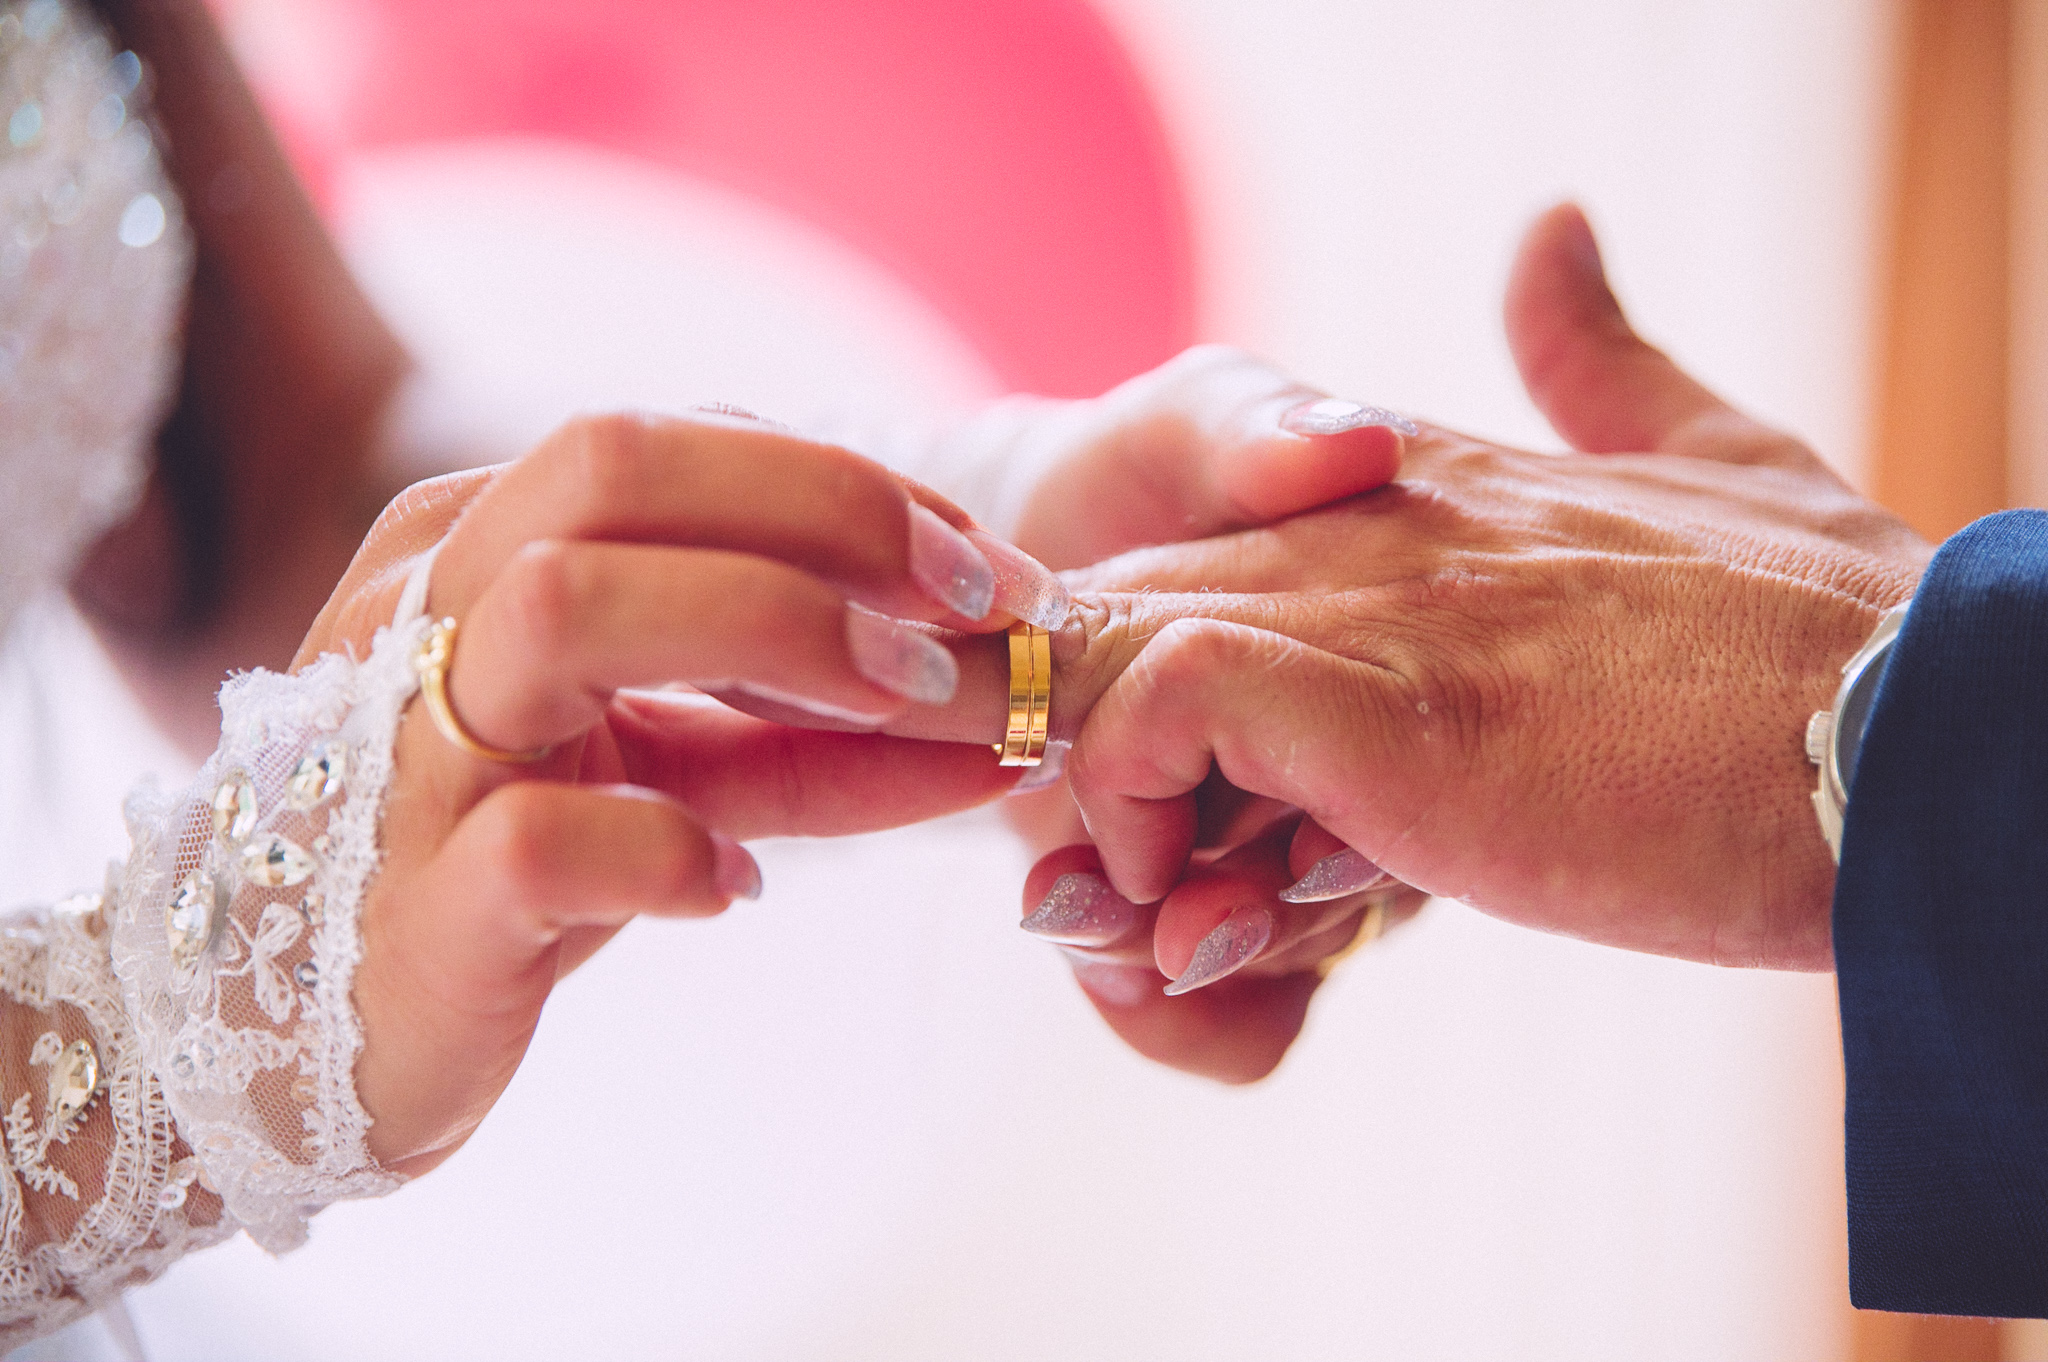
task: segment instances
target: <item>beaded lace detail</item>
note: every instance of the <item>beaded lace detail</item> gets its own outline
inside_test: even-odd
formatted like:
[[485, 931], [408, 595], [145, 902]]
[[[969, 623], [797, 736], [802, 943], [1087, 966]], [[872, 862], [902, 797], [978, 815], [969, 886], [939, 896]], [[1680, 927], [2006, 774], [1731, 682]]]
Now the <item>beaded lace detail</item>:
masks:
[[145, 1067], [158, 1076], [176, 1123], [235, 1222], [273, 1253], [303, 1242], [307, 1217], [334, 1200], [384, 1194], [399, 1180], [377, 1168], [365, 1145], [370, 1121], [355, 1095], [352, 1072], [363, 1041], [349, 994], [362, 949], [359, 911], [380, 862], [379, 829], [399, 719], [417, 684], [410, 657], [427, 624], [419, 620], [380, 631], [366, 661], [328, 655], [294, 676], [258, 671], [233, 678], [222, 691], [223, 741], [191, 789], [173, 800], [138, 791], [128, 811], [134, 847], [121, 881], [111, 952]]
[[56, 1327], [159, 1272], [181, 1254], [243, 1231], [275, 1253], [304, 1242], [308, 1218], [335, 1200], [385, 1194], [402, 1180], [378, 1167], [366, 1148], [370, 1119], [354, 1092], [353, 1072], [363, 1039], [350, 994], [362, 947], [360, 909], [381, 863], [380, 829], [399, 721], [418, 683], [411, 658], [429, 623], [411, 610], [377, 635], [366, 660], [327, 655], [296, 675], [248, 672], [222, 688], [223, 740], [190, 789], [169, 797], [145, 786], [129, 800], [131, 857], [111, 870], [107, 893], [17, 915], [0, 925], [0, 1350]]
[[177, 362], [174, 340], [193, 252], [144, 114], [146, 74], [132, 53], [116, 54], [85, 8], [53, 0], [0, 5], [0, 487], [0, 634], [26, 599], [68, 574], [93, 538], [131, 508], [142, 484], [148, 449], [171, 393]]

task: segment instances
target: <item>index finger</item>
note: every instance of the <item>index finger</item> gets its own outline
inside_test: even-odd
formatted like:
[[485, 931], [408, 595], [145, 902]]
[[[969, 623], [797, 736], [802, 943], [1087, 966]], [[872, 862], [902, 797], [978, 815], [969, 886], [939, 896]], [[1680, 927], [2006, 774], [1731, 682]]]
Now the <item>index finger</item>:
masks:
[[699, 413], [684, 420], [617, 415], [572, 421], [520, 462], [505, 467], [471, 503], [449, 537], [434, 572], [434, 609], [466, 607], [521, 547], [538, 540], [591, 540], [725, 549], [760, 554], [812, 573], [880, 612], [969, 630], [1008, 623], [992, 616], [996, 585], [992, 565], [960, 532], [912, 498], [895, 474], [847, 450], [806, 440], [763, 422]]

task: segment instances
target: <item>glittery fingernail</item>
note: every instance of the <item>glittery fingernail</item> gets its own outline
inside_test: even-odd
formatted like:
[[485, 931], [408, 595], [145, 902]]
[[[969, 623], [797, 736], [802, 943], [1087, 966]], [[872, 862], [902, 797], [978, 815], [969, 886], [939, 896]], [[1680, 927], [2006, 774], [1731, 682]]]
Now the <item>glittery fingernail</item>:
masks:
[[1072, 747], [1071, 741], [1051, 740], [1046, 743], [1039, 766], [1025, 769], [1024, 774], [1008, 793], [1013, 796], [1033, 793], [1056, 785], [1063, 776], [1066, 758]]
[[1067, 956], [1078, 983], [1095, 1000], [1119, 1007], [1135, 1006], [1156, 995], [1153, 991], [1159, 977], [1155, 970], [1097, 960], [1078, 951], [1063, 949], [1062, 953]]
[[1297, 904], [1319, 903], [1362, 892], [1391, 881], [1392, 877], [1363, 855], [1348, 847], [1318, 860], [1300, 879], [1279, 893], [1280, 901]]
[[951, 700], [958, 686], [958, 664], [950, 652], [933, 638], [903, 623], [850, 604], [847, 613], [847, 638], [852, 661], [861, 675], [878, 686], [916, 702], [937, 705]]
[[689, 409], [691, 414], [747, 422], [780, 433], [801, 437], [801, 433], [796, 428], [778, 420], [764, 416], [749, 409], [727, 402], [708, 402], [694, 405]]
[[739, 843], [725, 834], [713, 831], [710, 836], [714, 851], [714, 882], [722, 893], [731, 898], [751, 901], [760, 899], [763, 886], [759, 864]]
[[1019, 924], [1022, 930], [1058, 944], [1093, 947], [1108, 946], [1128, 933], [1137, 920], [1137, 909], [1113, 890], [1104, 879], [1083, 871], [1060, 875], [1034, 911]]
[[996, 575], [988, 559], [967, 537], [924, 506], [913, 503], [910, 509], [910, 574], [931, 598], [971, 620], [985, 619], [995, 604]]
[[1272, 914], [1263, 908], [1245, 907], [1234, 912], [1198, 943], [1188, 967], [1164, 988], [1166, 996], [1178, 996], [1209, 985], [1234, 973], [1252, 961], [1271, 939], [1275, 923]]
[[1330, 436], [1370, 426], [1384, 426], [1410, 437], [1418, 436], [1420, 430], [1410, 419], [1388, 409], [1336, 398], [1324, 398], [1304, 402], [1288, 410], [1279, 420], [1281, 428], [1293, 434], [1304, 436]]
[[1065, 625], [1073, 606], [1072, 598], [1059, 578], [1036, 559], [998, 537], [978, 529], [968, 531], [965, 538], [981, 552], [994, 569], [993, 606], [1050, 632]]

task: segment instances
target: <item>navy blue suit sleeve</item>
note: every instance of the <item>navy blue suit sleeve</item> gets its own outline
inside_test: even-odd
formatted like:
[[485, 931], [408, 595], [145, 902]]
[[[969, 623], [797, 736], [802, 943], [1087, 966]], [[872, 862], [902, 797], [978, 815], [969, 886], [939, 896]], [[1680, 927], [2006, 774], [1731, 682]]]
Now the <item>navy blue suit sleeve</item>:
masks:
[[1880, 683], [1850, 789], [1833, 922], [1847, 1084], [1846, 1145], [1852, 1299], [1859, 1307], [1911, 1312], [2048, 1317], [2048, 513], [2019, 510], [1981, 519], [1942, 546], [1916, 595]]

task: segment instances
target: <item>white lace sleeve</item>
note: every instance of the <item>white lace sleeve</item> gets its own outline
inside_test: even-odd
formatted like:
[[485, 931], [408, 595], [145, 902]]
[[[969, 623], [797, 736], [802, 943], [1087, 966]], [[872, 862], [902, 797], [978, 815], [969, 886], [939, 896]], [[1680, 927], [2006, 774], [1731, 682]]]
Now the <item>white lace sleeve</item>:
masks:
[[367, 659], [326, 656], [296, 675], [245, 673], [222, 688], [223, 741], [190, 789], [171, 797], [146, 789], [129, 800], [132, 853], [103, 894], [11, 918], [0, 930], [0, 1086], [6, 1159], [0, 1162], [0, 1350], [57, 1327], [165, 1267], [180, 1254], [243, 1230], [272, 1252], [303, 1242], [308, 1218], [332, 1201], [388, 1192], [400, 1180], [378, 1168], [365, 1143], [370, 1121], [355, 1094], [352, 1072], [363, 1041], [351, 1001], [363, 899], [380, 863], [380, 827], [399, 717], [417, 685], [412, 656], [426, 628], [412, 591], [399, 623], [379, 632]]

